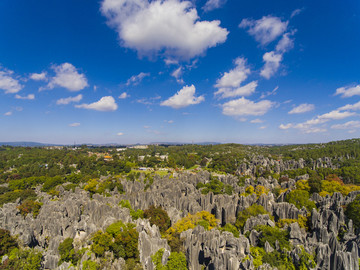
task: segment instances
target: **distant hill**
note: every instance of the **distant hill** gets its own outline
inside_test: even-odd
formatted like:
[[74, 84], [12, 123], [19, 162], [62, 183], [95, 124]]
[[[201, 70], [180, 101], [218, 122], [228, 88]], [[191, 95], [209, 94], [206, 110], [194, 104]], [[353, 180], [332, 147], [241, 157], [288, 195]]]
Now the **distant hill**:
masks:
[[0, 142], [0, 146], [6, 145], [13, 146], [31, 147], [38, 147], [49, 146], [53, 146], [56, 144], [47, 144], [35, 142]]

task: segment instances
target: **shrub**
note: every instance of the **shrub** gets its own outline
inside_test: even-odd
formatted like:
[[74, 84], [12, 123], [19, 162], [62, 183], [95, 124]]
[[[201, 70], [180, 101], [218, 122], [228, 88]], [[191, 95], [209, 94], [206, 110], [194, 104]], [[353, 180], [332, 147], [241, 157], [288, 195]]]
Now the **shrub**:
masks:
[[287, 194], [285, 199], [288, 203], [292, 203], [293, 204], [299, 209], [302, 209], [300, 208], [305, 207], [310, 211], [314, 208], [316, 208], [316, 206], [314, 202], [308, 199], [310, 198], [309, 192], [308, 192], [304, 190], [294, 190]]
[[140, 209], [139, 209], [135, 211], [132, 207], [129, 201], [127, 200], [121, 200], [119, 203], [120, 206], [124, 208], [128, 208], [130, 210], [130, 214], [133, 220], [137, 220], [139, 218], [143, 218], [144, 216], [144, 212]]
[[166, 211], [161, 208], [163, 207], [160, 206], [156, 207], [152, 205], [147, 209], [144, 212], [144, 217], [149, 219], [151, 225], [155, 224], [155, 225], [159, 227], [160, 232], [163, 233], [171, 226], [171, 221]]
[[219, 180], [215, 177], [211, 177], [211, 181], [205, 184], [201, 183], [201, 182], [197, 184], [196, 188], [199, 189], [201, 189], [201, 193], [204, 194], [209, 194], [207, 193], [212, 192], [216, 195], [217, 194], [225, 194], [232, 195], [233, 191], [233, 187], [230, 185], [226, 185]]
[[60, 243], [58, 249], [60, 256], [59, 266], [63, 262], [70, 262], [74, 265], [76, 265], [78, 260], [79, 260], [79, 254], [77, 254], [74, 248], [73, 243], [73, 239], [71, 238], [67, 238], [62, 242]]
[[152, 256], [151, 257], [154, 264], [156, 270], [186, 270], [187, 268], [187, 263], [185, 255], [181, 252], [171, 252], [170, 256], [169, 256], [167, 264], [165, 265], [162, 264], [162, 258], [164, 251], [164, 249], [160, 249]]
[[11, 251], [9, 255], [9, 259], [3, 263], [2, 269], [15, 269], [30, 270], [34, 270], [41, 269], [42, 256], [41, 252], [30, 249], [20, 249], [16, 248]]
[[34, 218], [36, 218], [38, 215], [39, 214], [42, 203], [28, 199], [26, 199], [21, 205], [17, 206], [22, 216], [26, 217], [28, 215], [26, 214], [32, 213]]
[[234, 236], [235, 237], [239, 237], [240, 235], [240, 233], [238, 229], [233, 225], [229, 223], [226, 223], [225, 226], [219, 228], [219, 230], [224, 232], [224, 231], [232, 233]]
[[313, 176], [309, 178], [308, 183], [309, 187], [309, 191], [311, 194], [314, 193], [320, 193], [322, 189], [322, 182], [319, 176]]
[[54, 177], [48, 178], [43, 185], [42, 190], [44, 192], [48, 192], [53, 189], [57, 186], [63, 183], [64, 183], [64, 179], [60, 176], [56, 176]]
[[270, 191], [264, 187], [265, 186], [259, 185], [257, 187], [256, 185], [255, 192], [258, 197], [259, 197], [263, 194], [266, 194]]
[[0, 257], [8, 253], [13, 249], [18, 247], [18, 245], [16, 241], [16, 239], [11, 236], [9, 231], [4, 229], [0, 229]]
[[205, 229], [211, 230], [212, 228], [216, 227], [219, 222], [215, 217], [215, 216], [206, 211], [202, 211], [193, 215], [189, 214], [177, 222], [164, 233], [165, 237], [169, 242], [169, 244], [173, 251], [178, 251], [181, 249], [182, 241], [180, 238], [180, 233], [189, 229], [193, 229], [198, 225], [208, 226]]
[[262, 206], [257, 204], [254, 204], [240, 212], [239, 213], [237, 217], [237, 219], [235, 223], [235, 227], [238, 229], [243, 229], [243, 228], [245, 225], [247, 219], [253, 216], [256, 216], [260, 214], [269, 214], [269, 216], [271, 216], [270, 213], [265, 210]]
[[96, 262], [89, 260], [85, 260], [87, 261], [83, 261], [82, 266], [83, 266], [82, 269], [85, 270], [99, 270], [100, 268], [100, 267]]
[[8, 192], [0, 195], [0, 207], [7, 203], [14, 202], [19, 198], [22, 200], [28, 199], [35, 200], [36, 200], [36, 194], [33, 190], [29, 189], [25, 189], [27, 190], [17, 190]]
[[131, 258], [137, 261], [139, 260], [138, 241], [139, 234], [136, 230], [135, 225], [130, 223], [125, 224], [121, 221], [112, 224], [106, 229], [106, 233], [111, 237], [110, 249], [114, 252], [115, 257], [119, 258], [120, 256], [126, 260]]
[[289, 234], [289, 232], [276, 227], [272, 227], [264, 225], [260, 225], [255, 228], [255, 229], [261, 233], [259, 240], [259, 245], [260, 247], [264, 247], [266, 242], [268, 242], [274, 249], [275, 247], [275, 243], [277, 240], [281, 249], [290, 249]]
[[110, 234], [101, 232], [102, 231], [97, 231], [92, 238], [93, 244], [92, 242], [91, 248], [91, 252], [92, 250], [95, 254], [95, 255], [100, 257], [103, 256], [106, 251], [110, 250], [111, 245], [112, 241], [112, 238]]
[[245, 193], [242, 193], [241, 196], [246, 196], [244, 197], [251, 195], [255, 193], [255, 190], [253, 186], [249, 186], [245, 188]]

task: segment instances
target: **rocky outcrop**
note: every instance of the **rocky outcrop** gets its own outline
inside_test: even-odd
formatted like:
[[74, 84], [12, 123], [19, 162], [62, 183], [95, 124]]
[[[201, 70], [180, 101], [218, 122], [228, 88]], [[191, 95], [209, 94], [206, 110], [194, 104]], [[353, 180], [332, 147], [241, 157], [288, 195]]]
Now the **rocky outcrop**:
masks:
[[181, 234], [181, 237], [184, 238], [184, 246], [186, 249], [186, 255], [189, 267], [190, 270], [201, 270], [203, 265], [205, 265], [205, 269], [224, 269], [235, 270], [239, 269], [242, 259], [246, 257], [250, 252], [250, 244], [248, 239], [242, 235], [238, 238], [235, 238], [232, 233], [224, 232], [222, 233], [215, 229], [206, 232], [203, 227], [197, 226], [195, 229], [186, 231]]

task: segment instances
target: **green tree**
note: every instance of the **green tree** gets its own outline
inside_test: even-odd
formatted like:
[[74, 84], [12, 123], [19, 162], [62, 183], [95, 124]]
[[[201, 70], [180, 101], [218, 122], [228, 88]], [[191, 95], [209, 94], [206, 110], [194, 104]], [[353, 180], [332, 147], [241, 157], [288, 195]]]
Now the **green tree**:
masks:
[[354, 201], [350, 203], [346, 206], [345, 215], [348, 217], [346, 218], [352, 219], [353, 223], [355, 228], [360, 228], [360, 195], [357, 195]]
[[0, 229], [0, 257], [8, 253], [13, 249], [18, 247], [18, 245], [15, 238], [11, 236], [9, 231], [4, 229]]
[[287, 194], [285, 199], [288, 203], [292, 203], [293, 204], [299, 209], [302, 209], [300, 208], [305, 207], [310, 211], [314, 208], [316, 208], [316, 206], [314, 202], [308, 199], [310, 198], [309, 192], [308, 192], [304, 190], [294, 190]]
[[58, 249], [60, 256], [59, 266], [62, 262], [70, 262], [74, 265], [76, 265], [79, 258], [79, 256], [76, 252], [73, 245], [73, 239], [71, 238], [67, 238], [62, 242], [60, 243]]
[[165, 210], [160, 206], [156, 207], [153, 205], [152, 204], [149, 208], [144, 211], [144, 217], [149, 219], [151, 225], [155, 224], [155, 225], [159, 227], [160, 232], [163, 233], [171, 226], [171, 222], [170, 218]]

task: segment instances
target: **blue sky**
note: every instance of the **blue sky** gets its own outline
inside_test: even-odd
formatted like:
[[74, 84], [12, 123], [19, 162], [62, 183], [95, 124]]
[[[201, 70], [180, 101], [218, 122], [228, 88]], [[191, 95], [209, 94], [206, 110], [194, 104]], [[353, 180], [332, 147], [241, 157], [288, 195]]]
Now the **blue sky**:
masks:
[[64, 144], [81, 143], [117, 143], [124, 144], [158, 142], [182, 142], [293, 143], [321, 142], [360, 137], [360, 2], [355, 0], [334, 1], [312, 0], [275, 1], [201, 0], [191, 1], [169, 0], [75, 0], [2, 0], [0, 7], [0, 141], [33, 141]]

